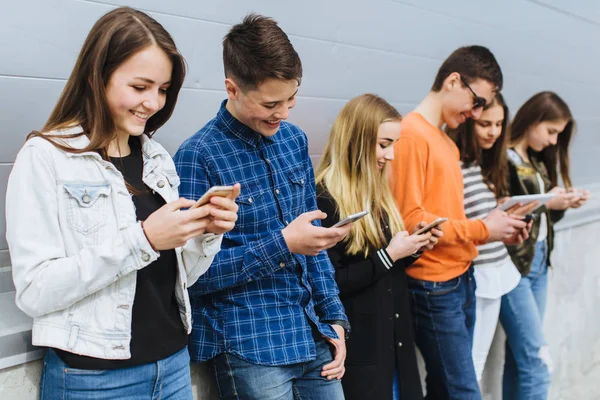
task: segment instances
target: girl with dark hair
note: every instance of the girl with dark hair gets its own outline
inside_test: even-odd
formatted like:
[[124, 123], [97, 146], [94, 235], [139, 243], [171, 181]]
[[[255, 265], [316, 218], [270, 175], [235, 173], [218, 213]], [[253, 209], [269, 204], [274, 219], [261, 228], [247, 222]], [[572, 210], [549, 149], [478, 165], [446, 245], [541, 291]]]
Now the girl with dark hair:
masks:
[[[570, 141], [575, 129], [575, 122], [567, 104], [554, 92], [541, 92], [530, 98], [517, 112], [511, 126], [510, 148], [507, 153], [509, 162], [509, 194], [514, 195], [539, 194], [553, 192], [557, 195], [544, 206], [535, 211], [533, 225], [529, 239], [519, 245], [507, 247], [512, 259], [522, 276], [516, 288], [502, 298], [500, 319], [507, 335], [506, 358], [503, 383], [504, 399], [518, 399], [541, 400], [547, 399], [552, 367], [549, 350], [543, 334], [543, 320], [546, 303], [548, 282], [547, 275], [554, 238], [553, 225], [563, 217], [565, 210], [582, 206], [589, 199], [589, 192], [575, 190], [570, 182], [568, 152]], [[559, 169], [564, 187], [558, 185]]]
[[[498, 199], [508, 194], [506, 151], [509, 137], [508, 127], [509, 121], [508, 108], [501, 94], [497, 93], [491, 102], [484, 107], [481, 117], [476, 121], [470, 119], [449, 134], [455, 142], [459, 150], [464, 184], [464, 203], [466, 216], [470, 219], [483, 218], [498, 206]], [[478, 246], [478, 256], [473, 260], [474, 272], [477, 285], [476, 292], [476, 313], [473, 343], [473, 361], [478, 382], [481, 381], [484, 368], [499, 319], [501, 297], [516, 287], [520, 279], [520, 275], [508, 254], [505, 244], [501, 242], [490, 242]], [[524, 211], [521, 208], [510, 212]]]
[[89, 33], [66, 85], [49, 119], [41, 131], [32, 133], [17, 156], [7, 187], [7, 239], [12, 260], [17, 305], [33, 319], [32, 340], [34, 345], [49, 347], [44, 363], [40, 385], [41, 399], [70, 398], [120, 399], [151, 398], [192, 399], [187, 343], [191, 325], [191, 310], [187, 290], [209, 267], [215, 254], [219, 251], [223, 233], [232, 229], [237, 217], [235, 200], [239, 185], [229, 198], [213, 198], [209, 204], [187, 210], [195, 202], [178, 196], [179, 181], [171, 156], [151, 137], [171, 116], [184, 79], [185, 63], [169, 33], [156, 21], [142, 12], [125, 7], [113, 10], [99, 19]]

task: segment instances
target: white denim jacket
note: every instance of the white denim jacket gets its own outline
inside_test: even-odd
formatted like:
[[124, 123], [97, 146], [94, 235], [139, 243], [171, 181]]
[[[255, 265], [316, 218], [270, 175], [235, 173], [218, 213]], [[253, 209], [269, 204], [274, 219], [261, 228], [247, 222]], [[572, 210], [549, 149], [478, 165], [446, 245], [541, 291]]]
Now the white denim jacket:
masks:
[[[7, 240], [10, 251], [17, 306], [33, 318], [32, 343], [36, 345], [58, 348], [77, 354], [106, 359], [130, 359], [131, 322], [137, 271], [149, 265], [160, 256], [150, 245], [136, 217], [134, 205], [121, 173], [109, 162], [105, 161], [95, 152], [76, 154], [64, 152], [42, 138], [34, 138], [27, 141], [18, 155], [8, 181], [6, 205]], [[185, 330], [191, 332], [191, 309], [187, 290], [209, 267], [221, 244], [222, 235], [204, 234], [188, 241], [184, 248], [177, 248], [178, 273], [175, 292]], [[178, 198], [179, 181], [172, 158], [163, 147], [142, 134], [143, 182], [170, 203]], [[82, 149], [90, 142], [84, 135], [74, 139], [61, 139], [71, 147]], [[82, 131], [80, 127], [54, 132], [54, 134], [70, 134]]]

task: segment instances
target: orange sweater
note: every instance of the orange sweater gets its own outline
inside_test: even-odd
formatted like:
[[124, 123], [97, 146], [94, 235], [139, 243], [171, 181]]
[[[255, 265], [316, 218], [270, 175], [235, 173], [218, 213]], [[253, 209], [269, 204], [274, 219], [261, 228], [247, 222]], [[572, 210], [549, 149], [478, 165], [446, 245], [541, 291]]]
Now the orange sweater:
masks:
[[391, 176], [391, 183], [394, 196], [407, 228], [410, 232], [421, 220], [429, 223], [440, 217], [445, 217], [449, 220], [442, 225], [444, 236], [432, 251], [427, 251], [411, 266], [407, 269], [407, 274], [416, 279], [431, 281], [447, 281], [463, 274], [477, 255], [476, 245], [486, 243], [490, 233], [482, 220], [467, 220], [464, 210], [464, 193], [462, 173], [459, 164], [459, 150], [446, 133], [431, 124], [420, 114], [412, 112], [403, 119], [400, 138], [395, 145]]

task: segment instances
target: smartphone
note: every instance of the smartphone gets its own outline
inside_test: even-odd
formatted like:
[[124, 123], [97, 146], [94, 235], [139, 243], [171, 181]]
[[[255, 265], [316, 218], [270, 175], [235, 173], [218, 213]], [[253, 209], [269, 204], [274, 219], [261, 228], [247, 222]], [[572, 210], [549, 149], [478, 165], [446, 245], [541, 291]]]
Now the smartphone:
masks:
[[233, 186], [213, 186], [206, 192], [189, 209], [193, 209], [202, 206], [206, 204], [210, 201], [210, 198], [214, 196], [225, 197], [229, 195], [233, 192]]
[[358, 220], [368, 214], [370, 212], [365, 210], [355, 214], [351, 215], [336, 223], [333, 227], [338, 228], [336, 227], [341, 227], [354, 222]]
[[447, 218], [439, 218], [422, 228], [412, 234], [414, 235], [418, 235], [429, 232], [429, 231], [447, 221], [449, 219]]
[[534, 215], [532, 214], [528, 214], [524, 216], [523, 221], [523, 222], [528, 223], [533, 219]]

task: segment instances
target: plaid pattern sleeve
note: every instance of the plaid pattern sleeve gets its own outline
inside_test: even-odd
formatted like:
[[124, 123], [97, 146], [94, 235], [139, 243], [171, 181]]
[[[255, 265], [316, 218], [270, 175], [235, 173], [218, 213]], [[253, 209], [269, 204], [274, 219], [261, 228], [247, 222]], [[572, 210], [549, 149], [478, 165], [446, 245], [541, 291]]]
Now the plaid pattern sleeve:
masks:
[[291, 253], [281, 233], [287, 224], [303, 213], [316, 209], [315, 187], [305, 134], [293, 125], [283, 122], [277, 134], [272, 137], [264, 137], [236, 120], [227, 110], [224, 101], [217, 116], [198, 132], [183, 143], [174, 158], [181, 181], [180, 195], [195, 200], [212, 186], [241, 183], [241, 193], [237, 201], [239, 208], [237, 225], [224, 236], [221, 248], [207, 272], [189, 289], [193, 312], [193, 328], [189, 347], [192, 360], [196, 362], [208, 360], [224, 351], [256, 364], [267, 365], [285, 365], [312, 360], [315, 356], [314, 334], [337, 337], [327, 320], [347, 320], [339, 298], [332, 267], [325, 251], [314, 258]]
[[[307, 266], [309, 279], [312, 289], [317, 313], [321, 319], [325, 321], [340, 320], [348, 320], [345, 315], [343, 306], [339, 298], [339, 292], [337, 284], [335, 282], [335, 271], [325, 249], [316, 256], [311, 256], [307, 257]], [[314, 210], [318, 209], [316, 197], [316, 190], [313, 166], [309, 157], [305, 159], [308, 178], [311, 183], [307, 191], [306, 198], [306, 206], [307, 210]], [[321, 226], [321, 220], [315, 220], [314, 225]]]
[[[276, 231], [261, 236], [260, 240], [255, 240], [239, 246], [224, 246], [207, 272], [200, 277], [197, 284], [189, 290], [195, 295], [202, 295], [232, 287], [252, 281], [274, 272], [284, 264], [288, 265], [295, 262], [280, 231]], [[180, 189], [180, 196], [190, 199], [199, 199], [214, 183], [215, 179], [210, 179], [208, 170], [204, 164], [204, 149], [193, 146], [181, 148], [174, 157], [178, 174], [181, 178]]]

